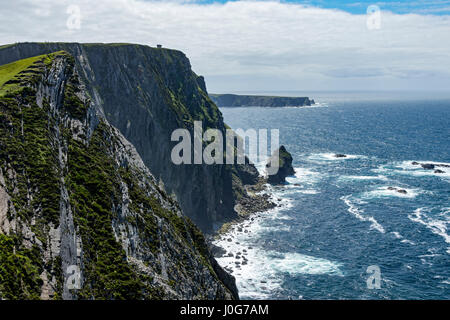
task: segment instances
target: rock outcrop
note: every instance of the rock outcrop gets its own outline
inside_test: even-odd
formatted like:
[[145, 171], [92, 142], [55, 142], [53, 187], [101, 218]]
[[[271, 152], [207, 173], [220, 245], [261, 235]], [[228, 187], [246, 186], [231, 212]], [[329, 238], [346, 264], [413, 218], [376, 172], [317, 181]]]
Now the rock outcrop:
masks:
[[278, 158], [279, 166], [278, 170], [276, 174], [268, 175], [267, 182], [274, 185], [286, 183], [286, 177], [290, 176], [295, 174], [295, 170], [292, 166], [293, 159], [291, 155], [284, 146], [282, 146], [274, 152], [271, 157], [266, 164], [266, 169], [270, 168], [272, 162], [277, 161], [272, 158], [278, 154], [279, 160]]
[[[178, 203], [159, 186], [159, 176], [154, 177], [134, 147], [103, 115], [102, 111], [108, 112], [108, 108], [97, 108], [106, 105], [115, 94], [100, 96], [93, 86], [90, 93], [84, 80], [90, 75], [80, 76], [80, 72], [92, 72], [91, 68], [77, 68], [75, 63], [87, 63], [82, 54], [76, 61], [69, 53], [61, 51], [14, 62], [7, 66], [0, 67], [0, 299], [227, 299], [238, 298], [234, 278], [226, 273], [217, 263], [210, 252], [201, 231], [184, 215]], [[139, 120], [126, 111], [117, 111], [119, 115]], [[122, 90], [131, 90], [132, 81], [122, 74], [128, 86]], [[112, 72], [110, 81], [118, 81], [119, 74]], [[154, 134], [156, 129], [148, 128], [150, 134]], [[155, 116], [146, 110], [147, 117]], [[99, 79], [107, 79], [100, 72]]]
[[338, 154], [340, 153], [334, 155], [335, 158], [345, 158], [348, 156], [344, 154]]
[[386, 189], [392, 191], [397, 191], [399, 193], [403, 194], [407, 194], [407, 190], [399, 188], [393, 187], [392, 188], [391, 186]]
[[266, 107], [297, 107], [310, 106], [315, 104], [314, 100], [307, 97], [290, 97], [268, 96], [246, 95], [224, 94], [209, 94], [210, 98], [220, 107], [247, 107], [251, 106]]
[[75, 67], [92, 99], [93, 106], [133, 144], [146, 165], [157, 179], [163, 181], [166, 193], [175, 195], [184, 213], [189, 217], [205, 232], [212, 232], [224, 222], [234, 219], [238, 215], [234, 210], [237, 194], [246, 190], [235, 192], [236, 185], [238, 189], [242, 178], [252, 182], [258, 179], [257, 170], [249, 163], [240, 168], [230, 165], [174, 165], [171, 160], [171, 151], [176, 142], [171, 142], [171, 134], [177, 128], [187, 128], [192, 134], [194, 121], [203, 121], [203, 128], [216, 128], [225, 133], [225, 126], [221, 113], [208, 95], [203, 77], [196, 75], [191, 69], [190, 62], [182, 52], [174, 50], [152, 48], [148, 46], [129, 44], [88, 44], [66, 43], [20, 43], [0, 48], [0, 65], [21, 59], [63, 50], [71, 54], [75, 59]]
[[450, 165], [441, 163], [420, 163], [416, 161], [414, 161], [410, 164], [417, 166], [421, 166], [423, 169], [430, 170], [435, 170], [434, 173], [440, 173], [438, 174], [445, 173], [445, 171], [436, 168], [450, 168]]

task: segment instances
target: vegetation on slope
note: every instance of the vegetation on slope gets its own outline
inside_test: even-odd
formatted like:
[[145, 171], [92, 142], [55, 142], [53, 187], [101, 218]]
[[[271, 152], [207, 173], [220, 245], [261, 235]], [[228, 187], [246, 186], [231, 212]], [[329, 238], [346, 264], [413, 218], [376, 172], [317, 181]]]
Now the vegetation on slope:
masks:
[[[5, 181], [4, 189], [12, 199], [8, 218], [33, 231], [37, 239], [26, 239], [32, 243], [32, 247], [24, 246], [25, 240], [20, 228], [5, 235], [0, 233], [0, 297], [8, 299], [38, 299], [41, 294], [43, 282], [40, 276], [46, 270], [57, 278], [57, 291], [53, 298], [61, 298], [63, 278], [59, 256], [44, 262], [43, 255], [51, 244], [49, 238], [49, 230], [59, 225], [62, 187], [67, 188], [76, 231], [81, 237], [83, 286], [75, 295], [82, 299], [159, 299], [167, 296], [162, 287], [155, 284], [151, 275], [140, 272], [130, 262], [121, 242], [117, 238], [112, 222], [118, 218], [117, 210], [122, 204], [124, 192], [121, 188], [124, 183], [128, 190], [130, 214], [126, 218], [129, 224], [136, 227], [143, 244], [142, 250], [147, 253], [144, 263], [155, 267], [159, 255], [163, 249], [160, 221], [165, 222], [172, 236], [171, 241], [180, 244], [183, 249], [177, 269], [168, 273], [167, 285], [174, 289], [181, 285], [176, 280], [180, 274], [193, 279], [199, 275], [193, 268], [193, 260], [198, 261], [219, 282], [209, 260], [209, 252], [202, 234], [189, 219], [181, 216], [173, 209], [179, 206], [149, 179], [142, 178], [142, 172], [127, 163], [117, 164], [115, 152], [118, 140], [113, 129], [105, 121], [100, 121], [88, 139], [86, 129], [80, 135], [80, 129], [71, 125], [77, 121], [86, 122], [90, 101], [82, 99], [81, 85], [74, 71], [74, 59], [66, 53], [59, 52], [20, 61], [4, 69], [3, 79], [7, 79], [0, 88], [6, 93], [0, 97], [0, 165]], [[44, 97], [40, 107], [37, 103], [37, 84], [44, 83], [44, 76], [51, 69], [53, 59], [62, 57], [66, 66], [62, 103], [53, 109]], [[61, 171], [59, 148], [67, 155], [67, 166]], [[167, 204], [163, 206], [161, 196]]]

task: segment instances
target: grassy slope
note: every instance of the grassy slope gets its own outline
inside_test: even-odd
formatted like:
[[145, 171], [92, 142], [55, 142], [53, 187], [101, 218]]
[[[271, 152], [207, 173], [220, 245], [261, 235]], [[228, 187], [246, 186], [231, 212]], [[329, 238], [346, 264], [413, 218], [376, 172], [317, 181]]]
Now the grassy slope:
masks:
[[37, 73], [40, 73], [40, 65], [44, 64], [49, 65], [54, 57], [64, 53], [63, 51], [59, 51], [51, 54], [46, 54], [38, 56], [28, 58], [20, 60], [7, 64], [0, 66], [0, 96], [19, 90], [24, 87], [24, 82], [29, 81], [31, 76]]
[[[105, 124], [101, 123], [94, 132], [88, 145], [72, 140], [70, 130], [61, 125], [60, 130], [68, 148], [68, 172], [66, 176], [75, 223], [81, 234], [84, 252], [84, 285], [79, 294], [79, 298], [114, 299], [156, 299], [164, 297], [164, 293], [151, 285], [152, 279], [136, 273], [127, 262], [125, 252], [115, 238], [111, 223], [113, 215], [112, 207], [118, 207], [121, 196], [118, 186], [122, 180], [127, 184], [131, 201], [130, 209], [136, 214], [134, 223], [145, 237], [144, 245], [157, 257], [160, 247], [156, 216], [167, 221], [173, 226], [176, 237], [187, 247], [194, 246], [187, 254], [198, 255], [198, 259], [214, 273], [208, 259], [208, 253], [203, 236], [191, 222], [162, 207], [160, 202], [142, 187], [130, 168], [118, 168], [109, 151], [114, 140], [113, 135]], [[36, 224], [32, 229], [44, 244], [48, 235], [47, 225], [51, 222], [58, 226], [60, 189], [57, 155], [52, 147], [53, 134], [51, 130], [57, 120], [49, 116], [49, 105], [45, 100], [41, 109], [36, 104], [36, 91], [26, 84], [35, 82], [51, 64], [53, 58], [63, 54], [58, 52], [17, 61], [0, 67], [2, 79], [6, 79], [0, 86], [0, 91], [9, 85], [4, 83], [12, 79], [17, 79], [14, 90], [8, 87], [7, 95], [0, 95], [0, 164], [4, 169], [9, 167], [19, 173], [14, 182], [7, 178], [6, 187], [17, 213], [23, 221], [36, 220]], [[42, 261], [42, 251], [37, 246], [30, 249], [23, 248], [21, 236], [14, 233], [10, 235], [0, 235], [0, 298], [15, 299], [39, 299], [42, 284], [39, 275], [44, 268], [56, 272], [60, 267], [60, 261], [56, 259], [45, 265]], [[77, 89], [74, 85], [78, 79], [71, 79], [66, 85], [62, 113], [67, 112], [71, 117], [82, 119], [86, 116], [86, 107], [76, 96]], [[33, 200], [29, 203], [27, 196], [29, 190], [35, 190]], [[61, 298], [61, 286], [54, 298]], [[185, 239], [192, 239], [192, 244]]]

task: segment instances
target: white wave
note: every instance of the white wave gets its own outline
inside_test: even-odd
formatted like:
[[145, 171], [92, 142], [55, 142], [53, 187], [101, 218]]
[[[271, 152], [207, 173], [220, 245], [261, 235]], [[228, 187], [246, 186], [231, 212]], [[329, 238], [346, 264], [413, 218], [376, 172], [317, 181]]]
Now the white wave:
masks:
[[386, 181], [390, 180], [385, 176], [383, 175], [369, 176], [363, 176], [349, 175], [347, 176], [341, 176], [337, 179], [340, 180], [377, 180]]
[[401, 233], [395, 232], [391, 232], [395, 237], [395, 238], [400, 239], [404, 238], [399, 234]]
[[[419, 194], [423, 193], [423, 191], [419, 189], [406, 188], [400, 187], [388, 186], [384, 186], [382, 187], [378, 187], [377, 189], [370, 191], [362, 193], [361, 198], [365, 199], [384, 198], [389, 197], [410, 198], [414, 198]], [[398, 192], [399, 189], [407, 191], [405, 192], [407, 193], [402, 193]], [[388, 189], [392, 187], [396, 189]]]
[[268, 252], [269, 257], [270, 255], [281, 256], [278, 258], [270, 258], [269, 266], [275, 270], [280, 272], [284, 272], [288, 273], [292, 275], [299, 274], [327, 274], [332, 275], [343, 276], [343, 272], [339, 269], [343, 266], [339, 263], [324, 259], [301, 254], [299, 253], [283, 253], [281, 254], [272, 252]]
[[407, 239], [404, 239], [402, 235], [399, 232], [393, 231], [394, 232], [390, 232], [394, 235], [395, 238], [400, 240], [401, 238], [401, 243], [406, 243], [411, 245], [415, 245], [416, 244], [412, 241]]
[[[251, 243], [242, 245], [240, 248], [234, 248], [234, 257], [217, 258], [217, 260], [222, 267], [231, 270], [236, 279], [236, 283], [241, 297], [255, 299], [266, 299], [271, 297], [275, 291], [281, 289], [282, 285], [282, 274], [287, 273], [292, 276], [300, 274], [315, 274], [313, 275], [327, 274], [335, 276], [344, 276], [341, 269], [342, 264], [325, 259], [306, 255], [298, 253], [281, 253], [273, 251], [267, 251], [261, 248], [252, 248]], [[236, 252], [241, 252], [240, 257], [246, 256], [245, 264], [243, 264], [244, 258], [236, 259]], [[236, 261], [241, 262], [236, 265]], [[245, 247], [246, 252], [243, 251]]]
[[286, 206], [253, 215], [250, 219], [232, 226], [229, 231], [213, 242], [227, 252], [224, 256], [217, 258], [218, 263], [227, 270], [229, 270], [236, 279], [236, 283], [241, 297], [255, 299], [265, 299], [273, 297], [273, 293], [282, 288], [282, 273], [288, 273], [292, 275], [299, 274], [330, 274], [342, 277], [341, 264], [324, 259], [313, 257], [297, 253], [281, 253], [266, 250], [257, 242], [265, 233], [275, 231], [290, 231], [289, 222], [285, 220], [290, 218], [286, 213]]
[[318, 172], [313, 171], [307, 168], [297, 167], [294, 168], [295, 172], [295, 174], [296, 175], [287, 177], [286, 180], [289, 184], [298, 184], [302, 186], [306, 184], [306, 185], [310, 185], [315, 184], [321, 180], [321, 174]]
[[[431, 208], [422, 207], [415, 210], [412, 214], [408, 214], [408, 218], [412, 221], [419, 223], [425, 226], [433, 233], [442, 237], [447, 244], [450, 244], [450, 236], [447, 232], [447, 227], [450, 223], [448, 216], [443, 217], [445, 220], [436, 219], [434, 216], [431, 216]], [[450, 245], [447, 249], [447, 253], [450, 253]], [[441, 214], [436, 216], [442, 216]]]
[[366, 156], [360, 155], [356, 155], [346, 154], [346, 157], [338, 157], [334, 156], [338, 153], [313, 153], [315, 154], [311, 154], [307, 157], [309, 160], [316, 161], [339, 161], [352, 160], [357, 159], [366, 158]]
[[301, 193], [299, 194], [312, 195], [319, 194], [320, 192], [319, 190], [313, 189], [304, 189], [300, 186], [289, 185], [285, 185], [283, 189], [275, 193], [281, 197], [285, 197], [295, 195]]
[[[419, 177], [429, 177], [431, 176], [443, 178], [450, 181], [450, 168], [446, 167], [436, 167], [433, 169], [428, 170], [423, 168], [419, 165], [414, 165], [411, 163], [415, 161], [401, 161], [402, 162], [394, 162], [388, 165], [383, 165], [376, 169], [371, 170], [377, 173], [391, 174], [398, 175], [396, 174], [409, 175]], [[449, 163], [442, 162], [428, 161], [417, 161], [415, 162], [422, 163], [427, 163], [437, 165], [450, 165]], [[436, 168], [444, 172], [442, 173], [435, 173]]]
[[377, 230], [382, 233], [385, 233], [385, 230], [382, 225], [378, 223], [374, 217], [370, 216], [365, 216], [363, 215], [364, 211], [362, 209], [358, 209], [355, 204], [354, 205], [350, 199], [350, 196], [345, 196], [340, 198], [348, 207], [348, 211], [361, 221], [366, 221], [371, 223], [371, 224], [370, 228], [373, 229]]
[[311, 195], [318, 194], [321, 192], [313, 189], [307, 189], [305, 190], [301, 190], [298, 192], [305, 194], [309, 194]]
[[305, 109], [312, 109], [328, 107], [330, 106], [326, 103], [320, 103], [316, 102], [315, 104], [308, 106], [300, 106], [302, 107], [294, 106], [287, 106], [282, 108], [285, 109], [296, 109], [300, 110]]

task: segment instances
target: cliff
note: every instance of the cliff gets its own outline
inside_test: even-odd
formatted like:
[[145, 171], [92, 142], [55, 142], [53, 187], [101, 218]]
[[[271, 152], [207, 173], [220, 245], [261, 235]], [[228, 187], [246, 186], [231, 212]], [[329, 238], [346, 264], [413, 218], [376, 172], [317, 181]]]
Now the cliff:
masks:
[[[46, 55], [37, 56], [0, 66], [0, 299], [223, 299], [238, 298], [233, 278], [223, 271], [211, 255], [201, 232], [182, 212], [177, 202], [159, 186], [159, 178], [152, 175], [134, 147], [104, 116], [101, 111], [116, 113], [130, 121], [142, 121], [153, 116], [149, 110], [134, 116], [131, 104], [122, 105], [125, 110], [101, 109], [115, 95], [112, 91], [100, 98], [97, 90], [89, 91], [85, 79], [90, 79], [92, 69], [76, 67], [76, 60], [68, 53], [61, 51]], [[104, 64], [104, 74], [99, 71], [95, 81], [106, 80], [103, 90], [117, 80], [118, 74], [108, 74], [109, 66]], [[76, 270], [80, 271], [74, 281], [75, 289], [68, 285], [69, 276]], [[123, 75], [128, 86], [119, 91], [135, 90], [130, 79]], [[149, 140], [157, 129], [147, 127]], [[87, 63], [82, 54], [77, 63]], [[28, 54], [37, 49], [25, 46]], [[0, 52], [0, 56], [5, 60], [5, 54]], [[130, 137], [135, 133], [129, 129]]]
[[269, 168], [272, 162], [277, 160], [276, 159], [272, 160], [274, 156], [278, 153], [278, 159], [279, 165], [277, 173], [273, 175], [268, 175], [267, 182], [273, 185], [282, 184], [286, 183], [286, 177], [290, 176], [295, 174], [295, 170], [292, 166], [292, 162], [293, 160], [292, 156], [283, 145], [279, 149], [275, 150], [271, 158], [267, 161], [266, 168]]
[[295, 107], [310, 106], [316, 103], [311, 99], [307, 97], [287, 97], [269, 96], [247, 95], [221, 94], [209, 94], [210, 97], [218, 107], [247, 107], [251, 106], [266, 107]]
[[245, 170], [229, 165], [174, 165], [171, 160], [171, 149], [176, 144], [170, 141], [171, 133], [178, 128], [186, 128], [192, 132], [194, 119], [203, 121], [203, 128], [217, 128], [224, 132], [225, 127], [221, 113], [208, 95], [203, 77], [197, 76], [191, 69], [189, 61], [184, 54], [180, 51], [128, 44], [87, 44], [65, 43], [20, 43], [0, 48], [0, 65], [21, 59], [61, 50], [65, 50], [75, 58], [75, 68], [83, 81], [96, 109], [133, 144], [146, 165], [158, 180], [163, 181], [166, 192], [175, 195], [184, 213], [189, 217], [205, 232], [211, 232], [225, 222], [235, 218], [236, 194], [246, 193], [240, 186], [241, 179], [238, 172], [250, 172], [257, 177], [257, 171], [250, 168]]

